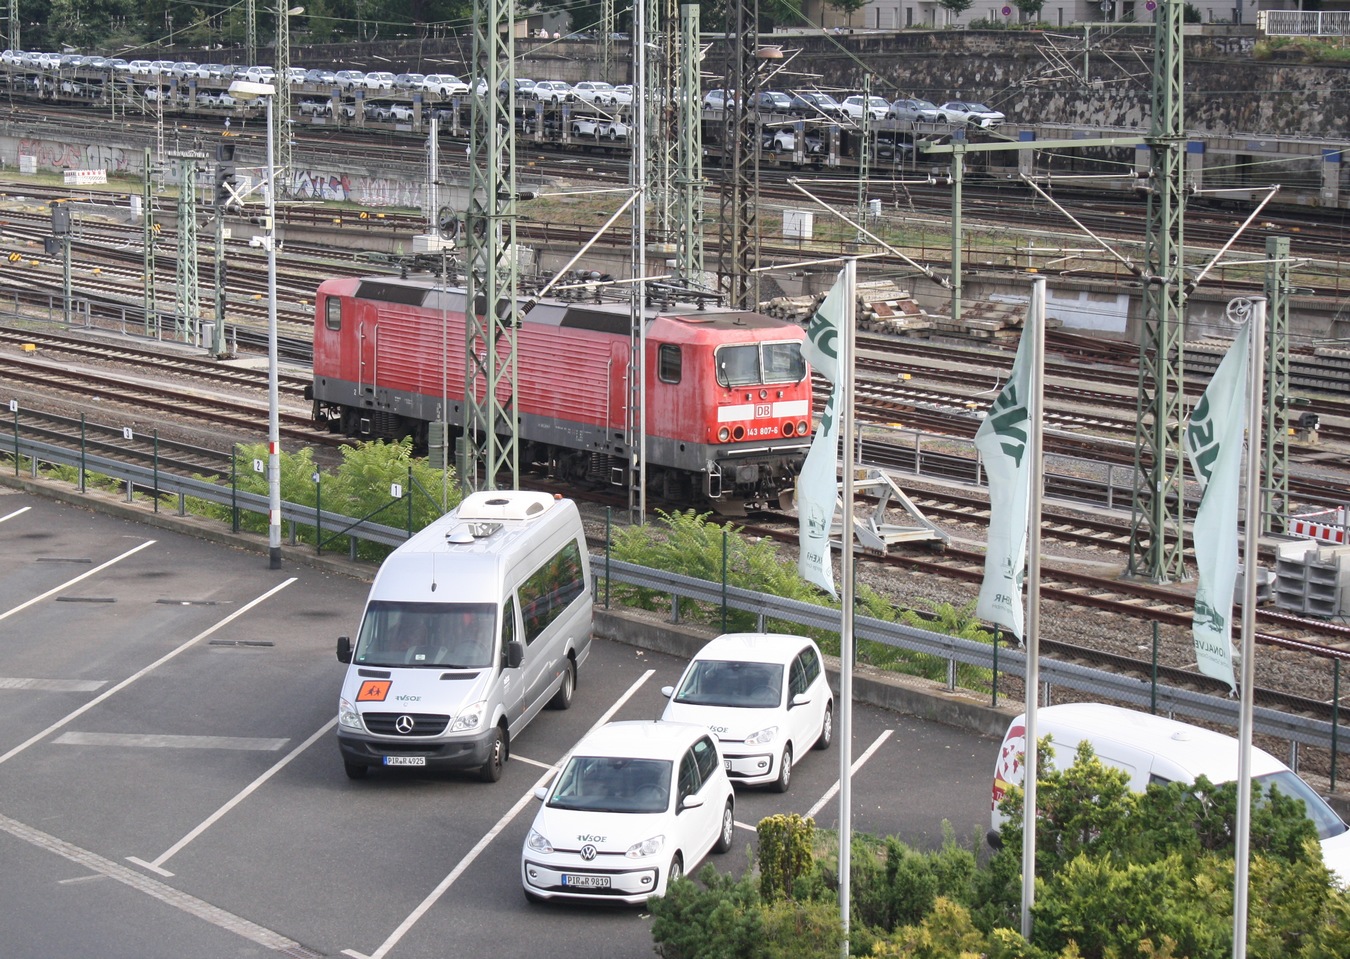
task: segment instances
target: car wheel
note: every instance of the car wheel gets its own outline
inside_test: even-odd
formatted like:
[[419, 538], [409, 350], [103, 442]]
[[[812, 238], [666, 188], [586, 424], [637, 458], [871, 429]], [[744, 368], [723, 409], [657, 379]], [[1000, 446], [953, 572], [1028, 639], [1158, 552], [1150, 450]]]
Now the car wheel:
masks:
[[354, 780], [360, 780], [366, 778], [369, 768], [367, 765], [344, 761], [344, 768], [347, 778]]
[[682, 859], [679, 853], [676, 853], [672, 860], [668, 870], [667, 887], [667, 892], [669, 892], [670, 885], [683, 876], [683, 866]]
[[503, 765], [506, 755], [506, 746], [504, 737], [500, 727], [494, 727], [490, 744], [488, 758], [480, 768], [479, 773], [480, 779], [485, 782], [497, 782], [501, 777]]
[[792, 749], [789, 743], [784, 749], [780, 762], [779, 774], [773, 785], [773, 790], [780, 793], [786, 793], [790, 787], [792, 760]]
[[734, 837], [734, 816], [733, 801], [729, 798], [724, 808], [720, 833], [717, 842], [713, 848], [714, 853], [723, 854], [731, 849]]
[[817, 750], [827, 750], [830, 746], [832, 741], [833, 729], [832, 702], [827, 701], [826, 708], [823, 716], [821, 730], [818, 738], [814, 745]]
[[558, 710], [565, 710], [569, 708], [572, 702], [576, 678], [576, 665], [574, 660], [569, 656], [566, 661], [562, 681], [557, 691], [548, 704], [550, 708]]

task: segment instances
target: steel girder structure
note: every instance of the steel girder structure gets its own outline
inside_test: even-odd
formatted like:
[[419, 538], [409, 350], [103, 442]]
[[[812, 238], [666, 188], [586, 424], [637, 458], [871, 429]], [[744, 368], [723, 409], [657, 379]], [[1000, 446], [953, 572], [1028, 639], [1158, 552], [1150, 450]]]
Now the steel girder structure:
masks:
[[290, 67], [290, 52], [289, 33], [290, 7], [286, 0], [277, 0], [275, 13], [276, 19], [275, 72], [272, 105], [276, 122], [273, 129], [276, 185], [278, 196], [287, 197], [291, 196], [294, 179], [292, 172], [291, 120], [292, 116], [290, 83], [288, 75]]
[[1265, 429], [1263, 446], [1261, 532], [1285, 532], [1285, 521], [1289, 509], [1288, 442], [1290, 412], [1289, 348], [1290, 242], [1289, 237], [1268, 237], [1266, 243], [1266, 266], [1264, 291], [1267, 298]]
[[471, 95], [469, 195], [465, 226], [466, 322], [464, 455], [460, 462], [461, 483], [465, 489], [496, 489], [498, 474], [509, 471], [511, 489], [519, 486], [518, 422], [514, 414], [517, 389], [518, 266], [516, 260], [515, 113], [514, 0], [475, 0], [473, 22], [473, 74], [487, 81], [484, 96]]
[[[678, 195], [677, 172], [680, 159], [680, 116], [678, 111], [680, 72], [680, 33], [677, 0], [645, 0], [647, 35], [654, 45], [653, 56], [648, 58], [648, 90], [639, 90], [635, 82], [633, 111], [636, 117], [637, 97], [643, 97], [646, 109], [646, 133], [645, 152], [648, 194], [645, 205], [651, 212], [651, 224], [655, 242], [659, 244], [674, 244], [677, 240], [678, 223], [677, 212]], [[638, 50], [635, 44], [633, 57], [636, 63]]]
[[757, 170], [756, 149], [758, 144], [756, 113], [749, 101], [758, 90], [758, 63], [756, 56], [758, 5], [754, 0], [739, 0], [727, 10], [728, 57], [724, 87], [726, 98], [722, 121], [722, 177], [720, 188], [718, 271], [719, 289], [728, 305], [740, 309], [752, 309], [758, 300], [758, 277], [753, 271], [758, 264]]
[[1184, 219], [1183, 0], [1160, 0], [1156, 11], [1151, 133], [1145, 140], [1151, 150], [1143, 297], [1144, 313], [1140, 348], [1131, 532], [1127, 572], [1132, 576], [1146, 576], [1158, 583], [1184, 578], [1183, 475], [1183, 364], [1185, 288], [1183, 223]]
[[157, 311], [155, 273], [155, 242], [157, 231], [154, 214], [154, 193], [152, 189], [152, 151], [146, 147], [144, 155], [142, 194], [143, 224], [143, 313], [144, 323], [143, 332], [148, 336], [154, 335], [155, 315]]
[[704, 201], [703, 148], [700, 97], [700, 65], [702, 54], [700, 39], [700, 7], [696, 4], [681, 4], [680, 9], [679, 77], [672, 100], [678, 132], [675, 212], [677, 260], [681, 276], [688, 283], [702, 285], [704, 272]]
[[175, 319], [175, 336], [186, 342], [195, 342], [197, 325], [200, 314], [200, 295], [198, 283], [197, 230], [197, 193], [196, 184], [197, 162], [195, 157], [181, 157], [180, 162], [180, 187], [178, 209], [178, 249], [176, 274], [177, 292]]

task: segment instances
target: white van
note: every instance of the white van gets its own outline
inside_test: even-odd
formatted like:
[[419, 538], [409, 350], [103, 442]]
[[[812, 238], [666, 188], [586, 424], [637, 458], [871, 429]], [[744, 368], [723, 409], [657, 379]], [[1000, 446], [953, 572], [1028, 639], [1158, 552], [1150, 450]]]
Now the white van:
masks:
[[[1074, 703], [1044, 707], [1037, 712], [1037, 738], [1050, 737], [1055, 753], [1050, 765], [1064, 769], [1073, 763], [1079, 743], [1087, 740], [1102, 763], [1128, 773], [1130, 789], [1142, 793], [1151, 783], [1192, 782], [1202, 774], [1215, 784], [1238, 780], [1239, 743], [1236, 738], [1171, 719], [1102, 703]], [[1276, 786], [1282, 795], [1302, 800], [1319, 836], [1326, 865], [1342, 883], [1350, 883], [1350, 830], [1325, 800], [1283, 763], [1261, 748], [1252, 747], [1252, 780], [1265, 792]], [[1026, 747], [1025, 714], [1012, 719], [996, 760], [991, 801], [991, 844], [1004, 820], [997, 805], [1009, 786], [1023, 784]]]
[[582, 524], [575, 502], [541, 493], [518, 491], [485, 491], [466, 496], [461, 505], [411, 538], [385, 559], [372, 585], [355, 645], [346, 637], [338, 638], [337, 658], [349, 666], [340, 697], [337, 737], [347, 776], [362, 779], [371, 766], [475, 769], [484, 781], [498, 780], [512, 740], [546, 704], [565, 710], [571, 703], [579, 668], [590, 652], [593, 609], [591, 577]]

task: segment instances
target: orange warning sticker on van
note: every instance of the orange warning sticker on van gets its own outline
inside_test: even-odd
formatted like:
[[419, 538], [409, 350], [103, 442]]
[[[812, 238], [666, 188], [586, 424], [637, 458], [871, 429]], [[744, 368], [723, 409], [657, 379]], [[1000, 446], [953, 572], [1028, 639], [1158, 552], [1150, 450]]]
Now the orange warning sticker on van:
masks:
[[392, 682], [388, 680], [366, 680], [362, 684], [356, 698], [358, 702], [367, 701], [384, 701], [388, 695]]

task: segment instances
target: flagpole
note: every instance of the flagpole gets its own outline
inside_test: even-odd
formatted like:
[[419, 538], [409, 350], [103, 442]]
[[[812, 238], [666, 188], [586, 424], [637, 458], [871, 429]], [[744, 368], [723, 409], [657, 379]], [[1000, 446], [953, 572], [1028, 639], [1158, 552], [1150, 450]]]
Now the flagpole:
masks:
[[1028, 400], [1029, 427], [1026, 454], [1030, 459], [1032, 472], [1028, 500], [1028, 551], [1025, 692], [1025, 740], [1021, 930], [1024, 938], [1031, 941], [1034, 899], [1038, 760], [1037, 753], [1037, 712], [1039, 696], [1039, 633], [1040, 537], [1043, 479], [1043, 428], [1042, 424], [1044, 369], [1046, 279], [1042, 276], [1033, 278], [1029, 316], [1033, 330], [1031, 388]]
[[1266, 302], [1265, 297], [1253, 297], [1248, 327], [1247, 433], [1244, 508], [1243, 554], [1244, 570], [1241, 621], [1241, 660], [1238, 791], [1235, 852], [1233, 958], [1242, 959], [1246, 957], [1249, 886], [1249, 859], [1252, 771], [1251, 767], [1254, 702], [1255, 613], [1257, 601], [1258, 569], [1257, 543], [1260, 526], [1260, 470], [1257, 452], [1261, 444]]
[[839, 369], [840, 423], [842, 438], [842, 487], [840, 583], [841, 609], [840, 647], [840, 687], [837, 734], [840, 746], [839, 835], [839, 896], [841, 920], [844, 936], [841, 948], [841, 959], [849, 959], [851, 856], [851, 806], [852, 698], [854, 647], [853, 517], [854, 497], [854, 438], [853, 369], [856, 317], [856, 259], [850, 258], [845, 261], [841, 279], [844, 308], [841, 320]]

